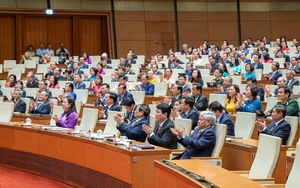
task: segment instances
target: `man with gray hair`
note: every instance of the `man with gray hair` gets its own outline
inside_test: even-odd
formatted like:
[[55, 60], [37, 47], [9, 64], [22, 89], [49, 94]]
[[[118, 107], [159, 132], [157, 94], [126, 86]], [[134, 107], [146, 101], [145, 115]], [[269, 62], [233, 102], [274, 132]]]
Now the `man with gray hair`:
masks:
[[21, 98], [23, 91], [20, 89], [15, 89], [13, 93], [12, 94], [12, 102], [13, 102], [15, 107], [14, 108], [14, 112], [16, 112], [25, 113], [26, 111], [26, 104], [25, 102], [21, 100]]
[[174, 128], [171, 128], [172, 133], [177, 136], [178, 140], [178, 142], [184, 146], [186, 148], [184, 152], [180, 155], [173, 159], [189, 159], [192, 157], [210, 157], [212, 153], [215, 146], [216, 140], [215, 131], [213, 127], [213, 126], [216, 121], [216, 117], [214, 113], [209, 111], [202, 111], [199, 117], [198, 124], [191, 136], [186, 136], [185, 133], [184, 129], [180, 128], [177, 124]]
[[267, 95], [265, 96], [270, 97], [276, 97], [278, 93], [278, 89], [281, 87], [282, 87], [286, 86], [287, 80], [286, 78], [281, 76], [281, 78], [280, 76], [277, 80], [277, 86], [278, 86], [274, 91], [274, 93], [271, 92], [270, 87], [266, 85], [264, 89]]
[[286, 77], [287, 81], [286, 86], [290, 88], [291, 92], [293, 90], [293, 86], [299, 86], [299, 81], [294, 78], [295, 74], [296, 73], [292, 70], [287, 70], [286, 75]]

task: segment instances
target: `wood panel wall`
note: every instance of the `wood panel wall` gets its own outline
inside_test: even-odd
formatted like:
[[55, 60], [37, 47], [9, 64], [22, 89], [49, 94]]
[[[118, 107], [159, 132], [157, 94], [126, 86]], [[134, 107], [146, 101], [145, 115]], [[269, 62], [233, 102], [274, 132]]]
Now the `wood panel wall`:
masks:
[[11, 10], [15, 15], [8, 16], [0, 11], [0, 25], [6, 27], [0, 27], [0, 60], [1, 64], [5, 59], [14, 59], [19, 60], [21, 55], [27, 50], [28, 45], [33, 45], [35, 50], [40, 47], [40, 42], [44, 42], [46, 48], [47, 43], [52, 43], [52, 48], [55, 52], [59, 48], [59, 44], [63, 42], [65, 46], [69, 51], [71, 55], [75, 55], [82, 56], [83, 51], [88, 51], [90, 55], [98, 55], [104, 52], [110, 53], [111, 44], [109, 22], [110, 18], [108, 13], [101, 14], [97, 13], [84, 13], [82, 12], [75, 14], [64, 10], [61, 14], [57, 13], [56, 15], [49, 16], [31, 11], [29, 11], [24, 14], [20, 11]]

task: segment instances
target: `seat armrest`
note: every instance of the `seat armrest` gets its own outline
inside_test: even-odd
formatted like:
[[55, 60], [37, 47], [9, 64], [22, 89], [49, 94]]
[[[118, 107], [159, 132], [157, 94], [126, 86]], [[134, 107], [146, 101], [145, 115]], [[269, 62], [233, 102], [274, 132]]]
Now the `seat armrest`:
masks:
[[260, 184], [274, 184], [275, 183], [275, 179], [273, 178], [252, 178], [250, 179]]
[[248, 178], [249, 174], [250, 171], [248, 170], [243, 170], [239, 171], [231, 171], [242, 176]]
[[217, 166], [222, 167], [222, 158], [220, 157], [193, 157], [190, 159], [197, 160], [202, 160], [206, 162], [208, 162]]

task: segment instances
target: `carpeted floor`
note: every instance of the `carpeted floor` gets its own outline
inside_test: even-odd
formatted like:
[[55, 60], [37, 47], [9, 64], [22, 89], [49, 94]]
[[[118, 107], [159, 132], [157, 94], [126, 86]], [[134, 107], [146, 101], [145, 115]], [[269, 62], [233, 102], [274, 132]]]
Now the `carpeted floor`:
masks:
[[71, 186], [66, 185], [62, 183], [35, 175], [29, 173], [25, 173], [20, 171], [14, 170], [8, 168], [0, 167], [0, 188], [70, 188]]

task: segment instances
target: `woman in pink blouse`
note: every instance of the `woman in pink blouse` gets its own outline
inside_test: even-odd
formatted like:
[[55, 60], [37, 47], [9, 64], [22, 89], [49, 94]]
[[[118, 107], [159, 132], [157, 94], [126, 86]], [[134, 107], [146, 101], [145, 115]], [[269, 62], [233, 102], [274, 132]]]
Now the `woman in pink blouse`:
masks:
[[104, 70], [103, 69], [103, 65], [99, 62], [96, 67], [97, 71], [98, 69], [97, 75], [105, 75], [106, 74]]
[[58, 83], [58, 77], [57, 77], [53, 75], [51, 75], [49, 79], [50, 83], [48, 89], [50, 88], [59, 89], [60, 87]]
[[89, 89], [94, 91], [95, 94], [100, 94], [102, 89], [101, 85], [102, 85], [103, 80], [101, 75], [97, 75], [95, 80], [91, 80], [90, 83]]

